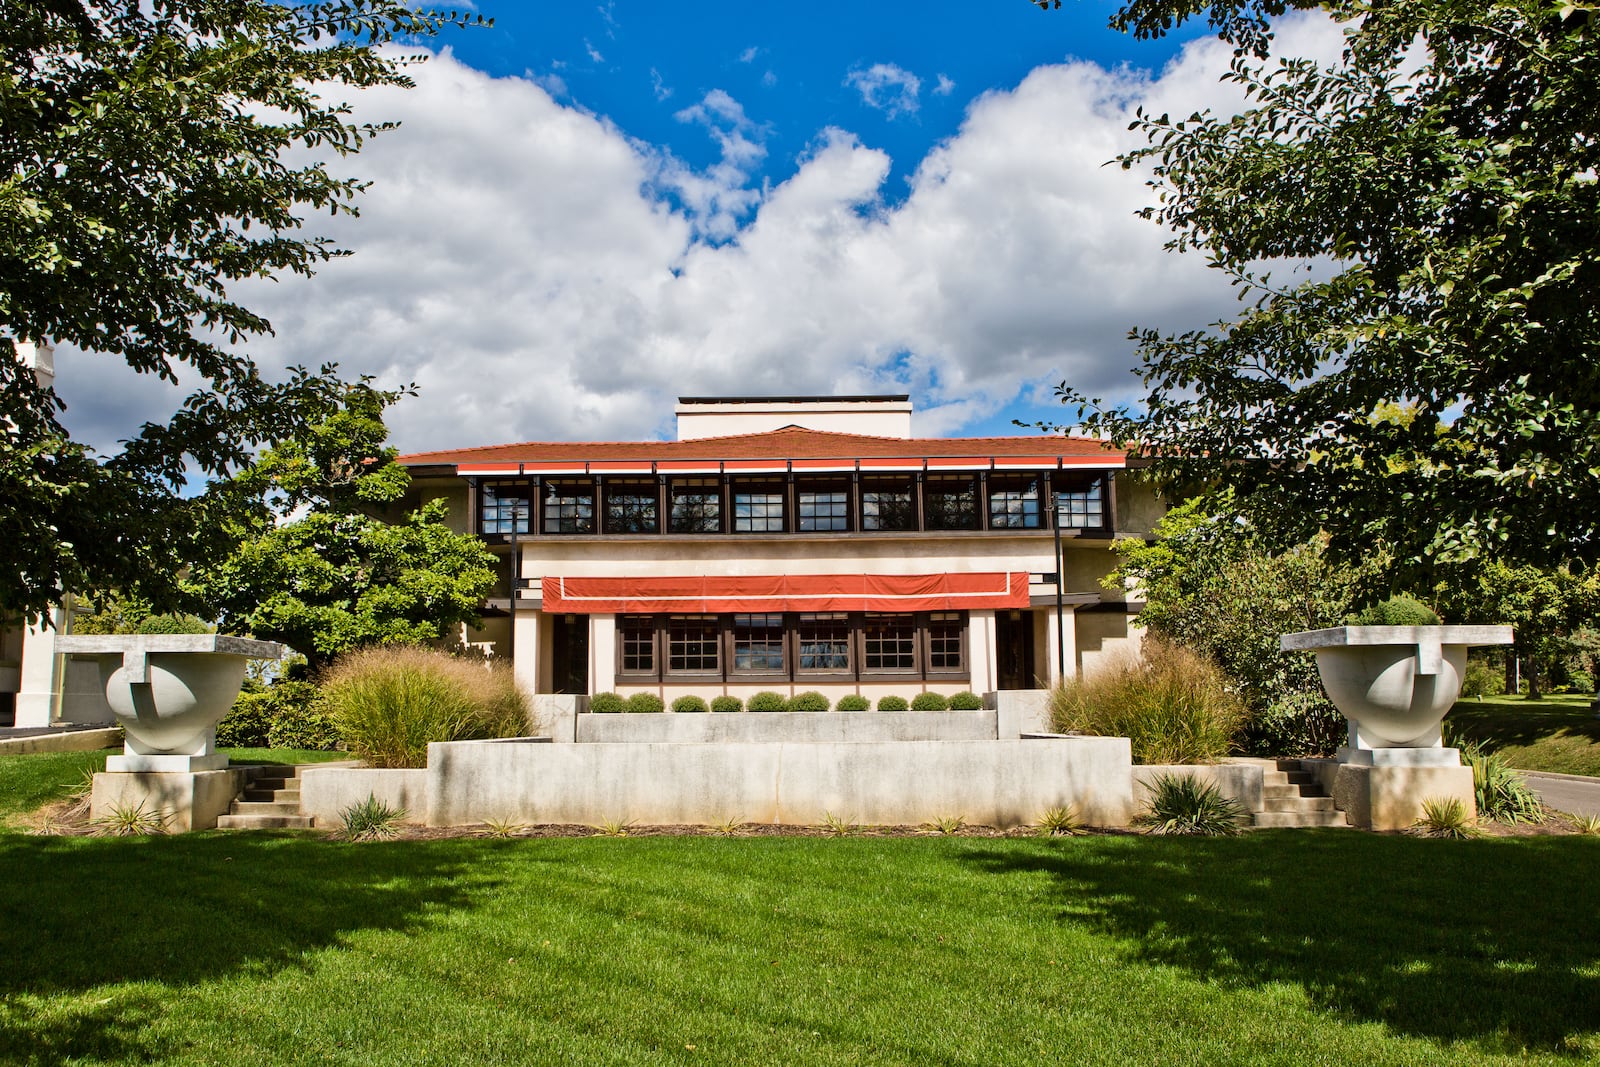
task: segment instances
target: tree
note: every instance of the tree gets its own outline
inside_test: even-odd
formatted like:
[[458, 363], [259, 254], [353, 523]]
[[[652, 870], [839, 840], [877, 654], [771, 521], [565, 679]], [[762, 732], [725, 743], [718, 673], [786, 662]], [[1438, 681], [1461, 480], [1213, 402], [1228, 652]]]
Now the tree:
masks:
[[1357, 560], [1376, 542], [1393, 547], [1397, 566], [1422, 572], [1480, 558], [1539, 565], [1600, 559], [1600, 213], [1600, 64], [1595, 7], [1561, 0], [1335, 0], [1315, 5], [1346, 25], [1343, 58], [1329, 67], [1293, 57], [1271, 58], [1270, 19], [1296, 2], [1133, 0], [1115, 21], [1147, 37], [1203, 11], [1237, 49], [1228, 78], [1246, 90], [1252, 106], [1241, 115], [1137, 115], [1149, 145], [1122, 158], [1123, 166], [1150, 165], [1156, 201], [1144, 214], [1174, 231], [1169, 249], [1200, 252], [1233, 280], [1244, 308], [1234, 319], [1182, 334], [1137, 331], [1145, 396], [1133, 406], [1109, 406], [1062, 389], [1086, 426], [1151, 457], [1157, 482], [1168, 488], [1198, 479], [1232, 488], [1254, 524], [1279, 545], [1298, 544], [1325, 530], [1335, 557]]
[[437, 498], [408, 513], [399, 510], [411, 484], [408, 471], [393, 461], [397, 450], [387, 447], [383, 412], [400, 394], [373, 389], [364, 383], [350, 386], [303, 435], [270, 446], [227, 487], [237, 497], [229, 513], [251, 516], [247, 528], [235, 531], [239, 547], [226, 560], [197, 568], [187, 584], [224, 629], [287, 643], [317, 668], [339, 653], [364, 645], [421, 642], [444, 638], [460, 623], [477, 624], [482, 600], [495, 582], [494, 558], [473, 535], [453, 533], [446, 524], [447, 504]]
[[[365, 139], [393, 125], [353, 123], [346, 105], [321, 95], [338, 86], [410, 85], [404, 69], [412, 59], [378, 46], [468, 21], [453, 14], [412, 12], [403, 0], [338, 0], [290, 4], [261, 0], [170, 0], [117, 4], [86, 0], [0, 0], [0, 415], [0, 616], [37, 617], [70, 590], [138, 589], [160, 609], [177, 602], [177, 575], [187, 555], [217, 550], [215, 500], [193, 496], [188, 480], [234, 472], [261, 442], [288, 437], [339, 389], [332, 366], [268, 384], [238, 346], [271, 325], [227, 297], [229, 284], [245, 278], [309, 273], [339, 251], [325, 239], [299, 235], [307, 211], [352, 213], [361, 181], [331, 175], [324, 159], [357, 152]], [[96, 456], [63, 428], [59, 397], [37, 383], [16, 357], [16, 340], [64, 342], [176, 383], [181, 375], [199, 385], [166, 423], [148, 424], [113, 456]]]
[[1479, 568], [1471, 577], [1439, 586], [1439, 601], [1455, 622], [1513, 625], [1515, 636], [1514, 652], [1526, 661], [1530, 699], [1539, 699], [1550, 670], [1560, 658], [1579, 650], [1573, 637], [1600, 612], [1600, 571], [1575, 571], [1566, 567], [1548, 569], [1491, 562]]

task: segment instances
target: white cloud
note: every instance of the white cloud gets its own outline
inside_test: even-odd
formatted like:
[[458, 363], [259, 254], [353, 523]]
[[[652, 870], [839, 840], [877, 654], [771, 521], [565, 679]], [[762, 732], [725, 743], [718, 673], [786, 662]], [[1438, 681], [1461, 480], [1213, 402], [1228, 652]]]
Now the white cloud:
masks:
[[587, 55], [591, 62], [598, 64], [604, 62], [604, 56], [586, 37], [583, 42]]
[[[1126, 128], [1133, 106], [1176, 112], [1239, 104], [1233, 87], [1217, 84], [1229, 50], [1207, 42], [1190, 45], [1160, 77], [1075, 63], [1037, 68], [1018, 87], [974, 100], [959, 131], [920, 162], [903, 202], [883, 202], [890, 159], [846, 130], [822, 130], [789, 179], [769, 188], [750, 178], [764, 154], [763, 132], [731, 95], [716, 89], [677, 114], [718, 140], [720, 161], [700, 171], [566, 104], [528, 78], [490, 78], [445, 54], [415, 70], [415, 90], [374, 89], [360, 95], [358, 112], [403, 120], [339, 168], [373, 179], [358, 218], [319, 221], [352, 256], [325, 265], [317, 277], [238, 285], [235, 296], [272, 319], [277, 333], [250, 348], [265, 368], [331, 360], [390, 384], [417, 381], [423, 392], [392, 413], [395, 442], [407, 451], [529, 439], [634, 439], [669, 432], [672, 397], [692, 394], [911, 391], [921, 433], [952, 433], [1064, 378], [1092, 395], [1132, 393], [1130, 326], [1185, 328], [1233, 313], [1232, 291], [1196, 257], [1164, 254], [1165, 232], [1133, 215], [1151, 197], [1141, 174], [1103, 164], [1137, 142]], [[72, 425], [105, 442], [172, 403], [167, 387], [104, 373], [105, 361], [62, 352], [57, 363]], [[1324, 22], [1288, 20], [1279, 40], [1335, 55], [1341, 38]]]
[[894, 64], [879, 63], [867, 68], [854, 69], [848, 73], [843, 84], [859, 91], [864, 105], [885, 112], [891, 119], [903, 114], [914, 114], [918, 109], [921, 80], [915, 75]]
[[944, 96], [950, 95], [956, 87], [956, 82], [941, 72], [937, 77], [937, 82], [935, 87], [932, 91], [935, 95]]
[[738, 61], [743, 64], [751, 64], [764, 50], [757, 46], [750, 46], [742, 51], [738, 57]]
[[658, 101], [664, 101], [673, 95], [673, 89], [665, 85], [664, 78], [656, 68], [652, 67], [650, 71], [653, 93]]

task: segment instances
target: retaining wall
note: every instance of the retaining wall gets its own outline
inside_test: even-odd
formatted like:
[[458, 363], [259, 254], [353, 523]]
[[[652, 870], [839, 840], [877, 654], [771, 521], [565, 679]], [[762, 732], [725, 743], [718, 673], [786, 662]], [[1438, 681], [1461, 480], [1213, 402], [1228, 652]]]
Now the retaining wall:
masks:
[[954, 741], [996, 740], [997, 736], [997, 713], [992, 711], [900, 712], [840, 712], [597, 714], [577, 715], [576, 736], [581, 743], [662, 743], [777, 742], [814, 743], [945, 740]]
[[312, 817], [316, 826], [337, 826], [341, 824], [341, 811], [366, 800], [369, 794], [393, 809], [404, 810], [408, 821], [421, 822], [426, 820], [428, 771], [424, 769], [378, 769], [341, 766], [317, 767], [303, 767], [299, 772], [301, 813]]

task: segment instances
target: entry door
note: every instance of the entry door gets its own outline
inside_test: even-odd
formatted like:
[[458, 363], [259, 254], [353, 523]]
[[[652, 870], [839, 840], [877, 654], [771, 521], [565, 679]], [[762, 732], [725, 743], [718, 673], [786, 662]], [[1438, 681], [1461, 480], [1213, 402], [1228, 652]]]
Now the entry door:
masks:
[[1034, 666], [1034, 630], [1032, 613], [1021, 611], [1001, 611], [997, 617], [996, 641], [997, 647], [997, 680], [1000, 690], [1016, 690], [1038, 688]]
[[552, 662], [552, 679], [554, 691], [560, 694], [586, 695], [588, 691], [588, 644], [589, 638], [588, 615], [568, 615], [556, 616], [553, 637]]

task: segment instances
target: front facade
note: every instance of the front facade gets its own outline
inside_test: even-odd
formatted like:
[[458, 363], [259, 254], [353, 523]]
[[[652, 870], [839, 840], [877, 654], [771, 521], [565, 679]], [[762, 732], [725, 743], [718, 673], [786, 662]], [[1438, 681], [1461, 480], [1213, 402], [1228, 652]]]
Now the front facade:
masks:
[[481, 630], [462, 635], [468, 642], [509, 660], [530, 693], [654, 692], [663, 698], [819, 691], [830, 697], [1041, 688], [1138, 644], [1129, 624], [1139, 605], [1099, 584], [1115, 563], [1109, 547], [1115, 537], [1147, 535], [1162, 508], [1147, 490], [1124, 477], [1127, 459], [1097, 441], [1053, 436], [923, 439], [910, 436], [911, 406], [905, 396], [682, 398], [675, 441], [516, 444], [402, 456], [420, 496], [448, 499], [454, 526], [479, 534], [500, 559], [501, 580]]

